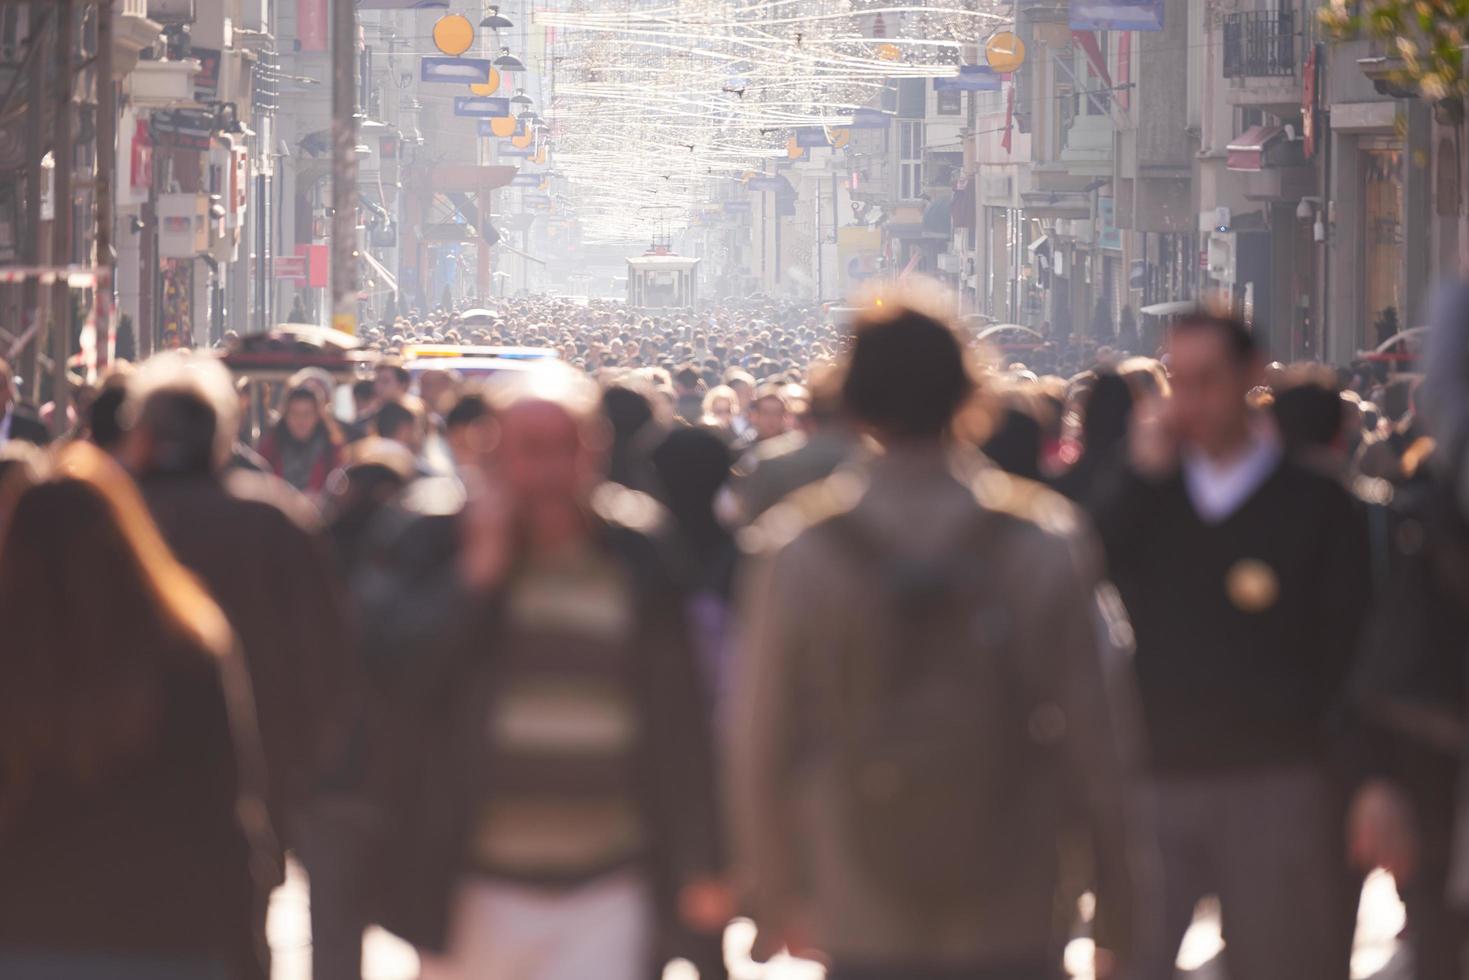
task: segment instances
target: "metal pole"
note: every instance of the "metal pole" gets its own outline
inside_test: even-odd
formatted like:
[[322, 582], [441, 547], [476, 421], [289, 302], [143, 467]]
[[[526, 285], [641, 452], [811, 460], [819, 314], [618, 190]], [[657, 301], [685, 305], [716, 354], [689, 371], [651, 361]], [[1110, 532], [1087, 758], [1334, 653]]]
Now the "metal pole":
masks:
[[[76, 33], [75, 0], [56, 0], [57, 15], [56, 50], [57, 83], [53, 148], [55, 187], [53, 231], [53, 265], [60, 267], [71, 264], [74, 211], [72, 170], [74, 166], [73, 85]], [[60, 433], [67, 430], [70, 399], [67, 369], [71, 346], [72, 304], [70, 285], [63, 277], [54, 284], [51, 321], [53, 369], [53, 431]]]
[[112, 240], [115, 220], [113, 187], [117, 148], [117, 91], [113, 73], [113, 3], [109, 0], [97, 0], [97, 72], [96, 175], [95, 198], [96, 220], [96, 261], [99, 277], [94, 292], [95, 299], [94, 314], [98, 365], [106, 365], [113, 360], [112, 298], [116, 261]]
[[[26, 91], [26, 232], [21, 241], [21, 256], [24, 263], [33, 267], [45, 264], [41, 232], [44, 179], [43, 160], [46, 148], [45, 130], [46, 102], [44, 95], [48, 60], [39, 51], [45, 44], [44, 28], [47, 23], [48, 11], [44, 0], [31, 0], [28, 11], [28, 57]], [[39, 401], [39, 377], [37, 352], [45, 336], [39, 329], [31, 341], [24, 347], [14, 368], [27, 384], [26, 396], [35, 401]], [[43, 316], [44, 295], [37, 280], [29, 277], [21, 288], [27, 328]]]
[[355, 116], [355, 67], [356, 27], [355, 4], [350, 0], [335, 0], [332, 4], [332, 129], [333, 133], [332, 190], [333, 211], [331, 249], [332, 323], [336, 330], [356, 334], [358, 293], [356, 226], [357, 202], [357, 126]]

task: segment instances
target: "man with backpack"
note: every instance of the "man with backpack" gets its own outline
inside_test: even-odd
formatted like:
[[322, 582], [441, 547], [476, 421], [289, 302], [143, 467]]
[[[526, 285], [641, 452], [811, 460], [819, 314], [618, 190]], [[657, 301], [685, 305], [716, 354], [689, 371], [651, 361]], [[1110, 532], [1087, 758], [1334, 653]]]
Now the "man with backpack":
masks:
[[1067, 502], [960, 452], [948, 441], [949, 424], [973, 393], [963, 349], [947, 324], [908, 305], [887, 301], [858, 317], [843, 394], [847, 412], [885, 451], [862, 471], [846, 470], [776, 506], [744, 539], [756, 556], [747, 594], [745, 642], [733, 721], [731, 793], [740, 885], [761, 931], [762, 949], [818, 953], [831, 960], [830, 980], [1039, 980], [1059, 976], [1066, 925], [1057, 926], [1058, 843], [1073, 830], [1089, 839], [1098, 898], [1099, 976], [1127, 960], [1134, 920], [1136, 832], [1129, 815], [1133, 726], [1120, 660], [1130, 632], [1124, 614], [1100, 584], [1094, 550]]

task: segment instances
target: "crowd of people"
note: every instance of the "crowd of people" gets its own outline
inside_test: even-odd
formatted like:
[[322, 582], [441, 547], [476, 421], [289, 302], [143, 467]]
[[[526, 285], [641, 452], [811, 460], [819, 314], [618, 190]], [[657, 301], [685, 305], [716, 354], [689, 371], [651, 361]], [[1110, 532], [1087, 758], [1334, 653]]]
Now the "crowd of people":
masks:
[[[1103, 349], [1068, 377], [1043, 372], [1077, 357], [1069, 348], [992, 357], [919, 294], [875, 298], [844, 326], [811, 307], [762, 299], [670, 315], [540, 297], [505, 300], [488, 317], [404, 316], [365, 332], [377, 371], [353, 384], [307, 368], [281, 387], [264, 427], [242, 410], [260, 399], [209, 353], [172, 352], [112, 373], [53, 441], [0, 366], [0, 976], [12, 980], [265, 980], [265, 906], [292, 854], [309, 874], [314, 976], [360, 980], [363, 929], [377, 923], [417, 947], [426, 980], [649, 980], [683, 957], [705, 978], [726, 976], [721, 935], [737, 915], [754, 919], [759, 957], [783, 950], [826, 962], [831, 980], [1053, 980], [1075, 935], [1094, 939], [1096, 977], [1167, 980], [1200, 899], [1219, 899], [1229, 975], [1239, 980], [1346, 980], [1364, 875], [1388, 869], [1407, 907], [1405, 942], [1420, 980], [1461, 979], [1469, 900], [1469, 811], [1455, 792], [1469, 736], [1463, 695], [1469, 600], [1469, 286], [1442, 303], [1426, 376], [1388, 377], [1269, 362], [1246, 323], [1205, 309], [1178, 317], [1154, 357]], [[533, 347], [556, 354], [476, 383], [447, 368], [410, 374], [397, 358], [412, 344]]]

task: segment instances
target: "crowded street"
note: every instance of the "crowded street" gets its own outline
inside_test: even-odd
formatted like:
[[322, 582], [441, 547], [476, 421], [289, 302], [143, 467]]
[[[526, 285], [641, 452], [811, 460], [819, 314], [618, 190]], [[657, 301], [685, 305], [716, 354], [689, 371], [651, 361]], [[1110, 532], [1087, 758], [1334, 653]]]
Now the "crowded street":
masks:
[[1469, 1], [1450, 0], [0, 0], [0, 980], [1469, 980]]

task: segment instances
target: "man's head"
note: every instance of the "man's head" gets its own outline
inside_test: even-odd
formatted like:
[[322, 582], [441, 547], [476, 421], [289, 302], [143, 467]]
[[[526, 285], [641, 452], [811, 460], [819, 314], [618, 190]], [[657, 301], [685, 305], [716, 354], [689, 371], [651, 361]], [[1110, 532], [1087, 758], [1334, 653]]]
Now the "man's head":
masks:
[[377, 404], [376, 384], [374, 380], [362, 379], [355, 382], [352, 386], [352, 395], [355, 418], [361, 420], [372, 414]]
[[399, 364], [385, 364], [379, 364], [375, 374], [375, 386], [378, 398], [382, 402], [397, 400], [408, 393], [412, 378], [406, 368]]
[[416, 399], [407, 396], [397, 400], [385, 402], [374, 417], [374, 430], [379, 437], [396, 442], [416, 454], [421, 451], [424, 439], [424, 418], [422, 406]]
[[222, 469], [230, 459], [239, 417], [239, 401], [227, 370], [216, 360], [177, 352], [153, 356], [131, 375], [118, 417], [126, 434], [121, 455], [130, 470], [141, 476], [160, 474], [208, 474]]
[[519, 510], [534, 521], [540, 514], [565, 513], [568, 508], [581, 506], [601, 480], [609, 429], [600, 410], [600, 398], [596, 384], [563, 364], [546, 364], [495, 379], [489, 389], [490, 408], [498, 422], [499, 438], [493, 455], [496, 475], [505, 485]]
[[676, 389], [681, 396], [697, 394], [700, 388], [701, 376], [696, 366], [692, 364], [685, 364], [674, 372], [673, 379]]
[[492, 448], [496, 438], [494, 419], [484, 394], [478, 390], [470, 390], [459, 395], [444, 417], [445, 436], [456, 466], [467, 467], [482, 463], [486, 452]]
[[1260, 352], [1248, 327], [1237, 318], [1200, 312], [1181, 317], [1172, 328], [1169, 349], [1173, 415], [1183, 441], [1210, 456], [1226, 457], [1249, 437], [1248, 393], [1260, 383], [1263, 365]]
[[1275, 396], [1271, 408], [1287, 452], [1298, 453], [1343, 448], [1346, 413], [1338, 388], [1335, 375], [1328, 367], [1303, 365], [1297, 368], [1281, 368], [1276, 374]]
[[768, 384], [759, 389], [752, 401], [749, 410], [750, 422], [757, 439], [762, 441], [782, 435], [789, 429], [789, 409], [783, 386], [776, 384]]
[[419, 392], [425, 406], [430, 412], [443, 412], [452, 404], [455, 390], [462, 384], [462, 378], [457, 371], [438, 369], [422, 372], [419, 378]]
[[960, 340], [952, 328], [939, 318], [903, 302], [887, 302], [867, 308], [857, 317], [841, 395], [848, 416], [885, 443], [935, 441], [943, 436], [974, 388]]

